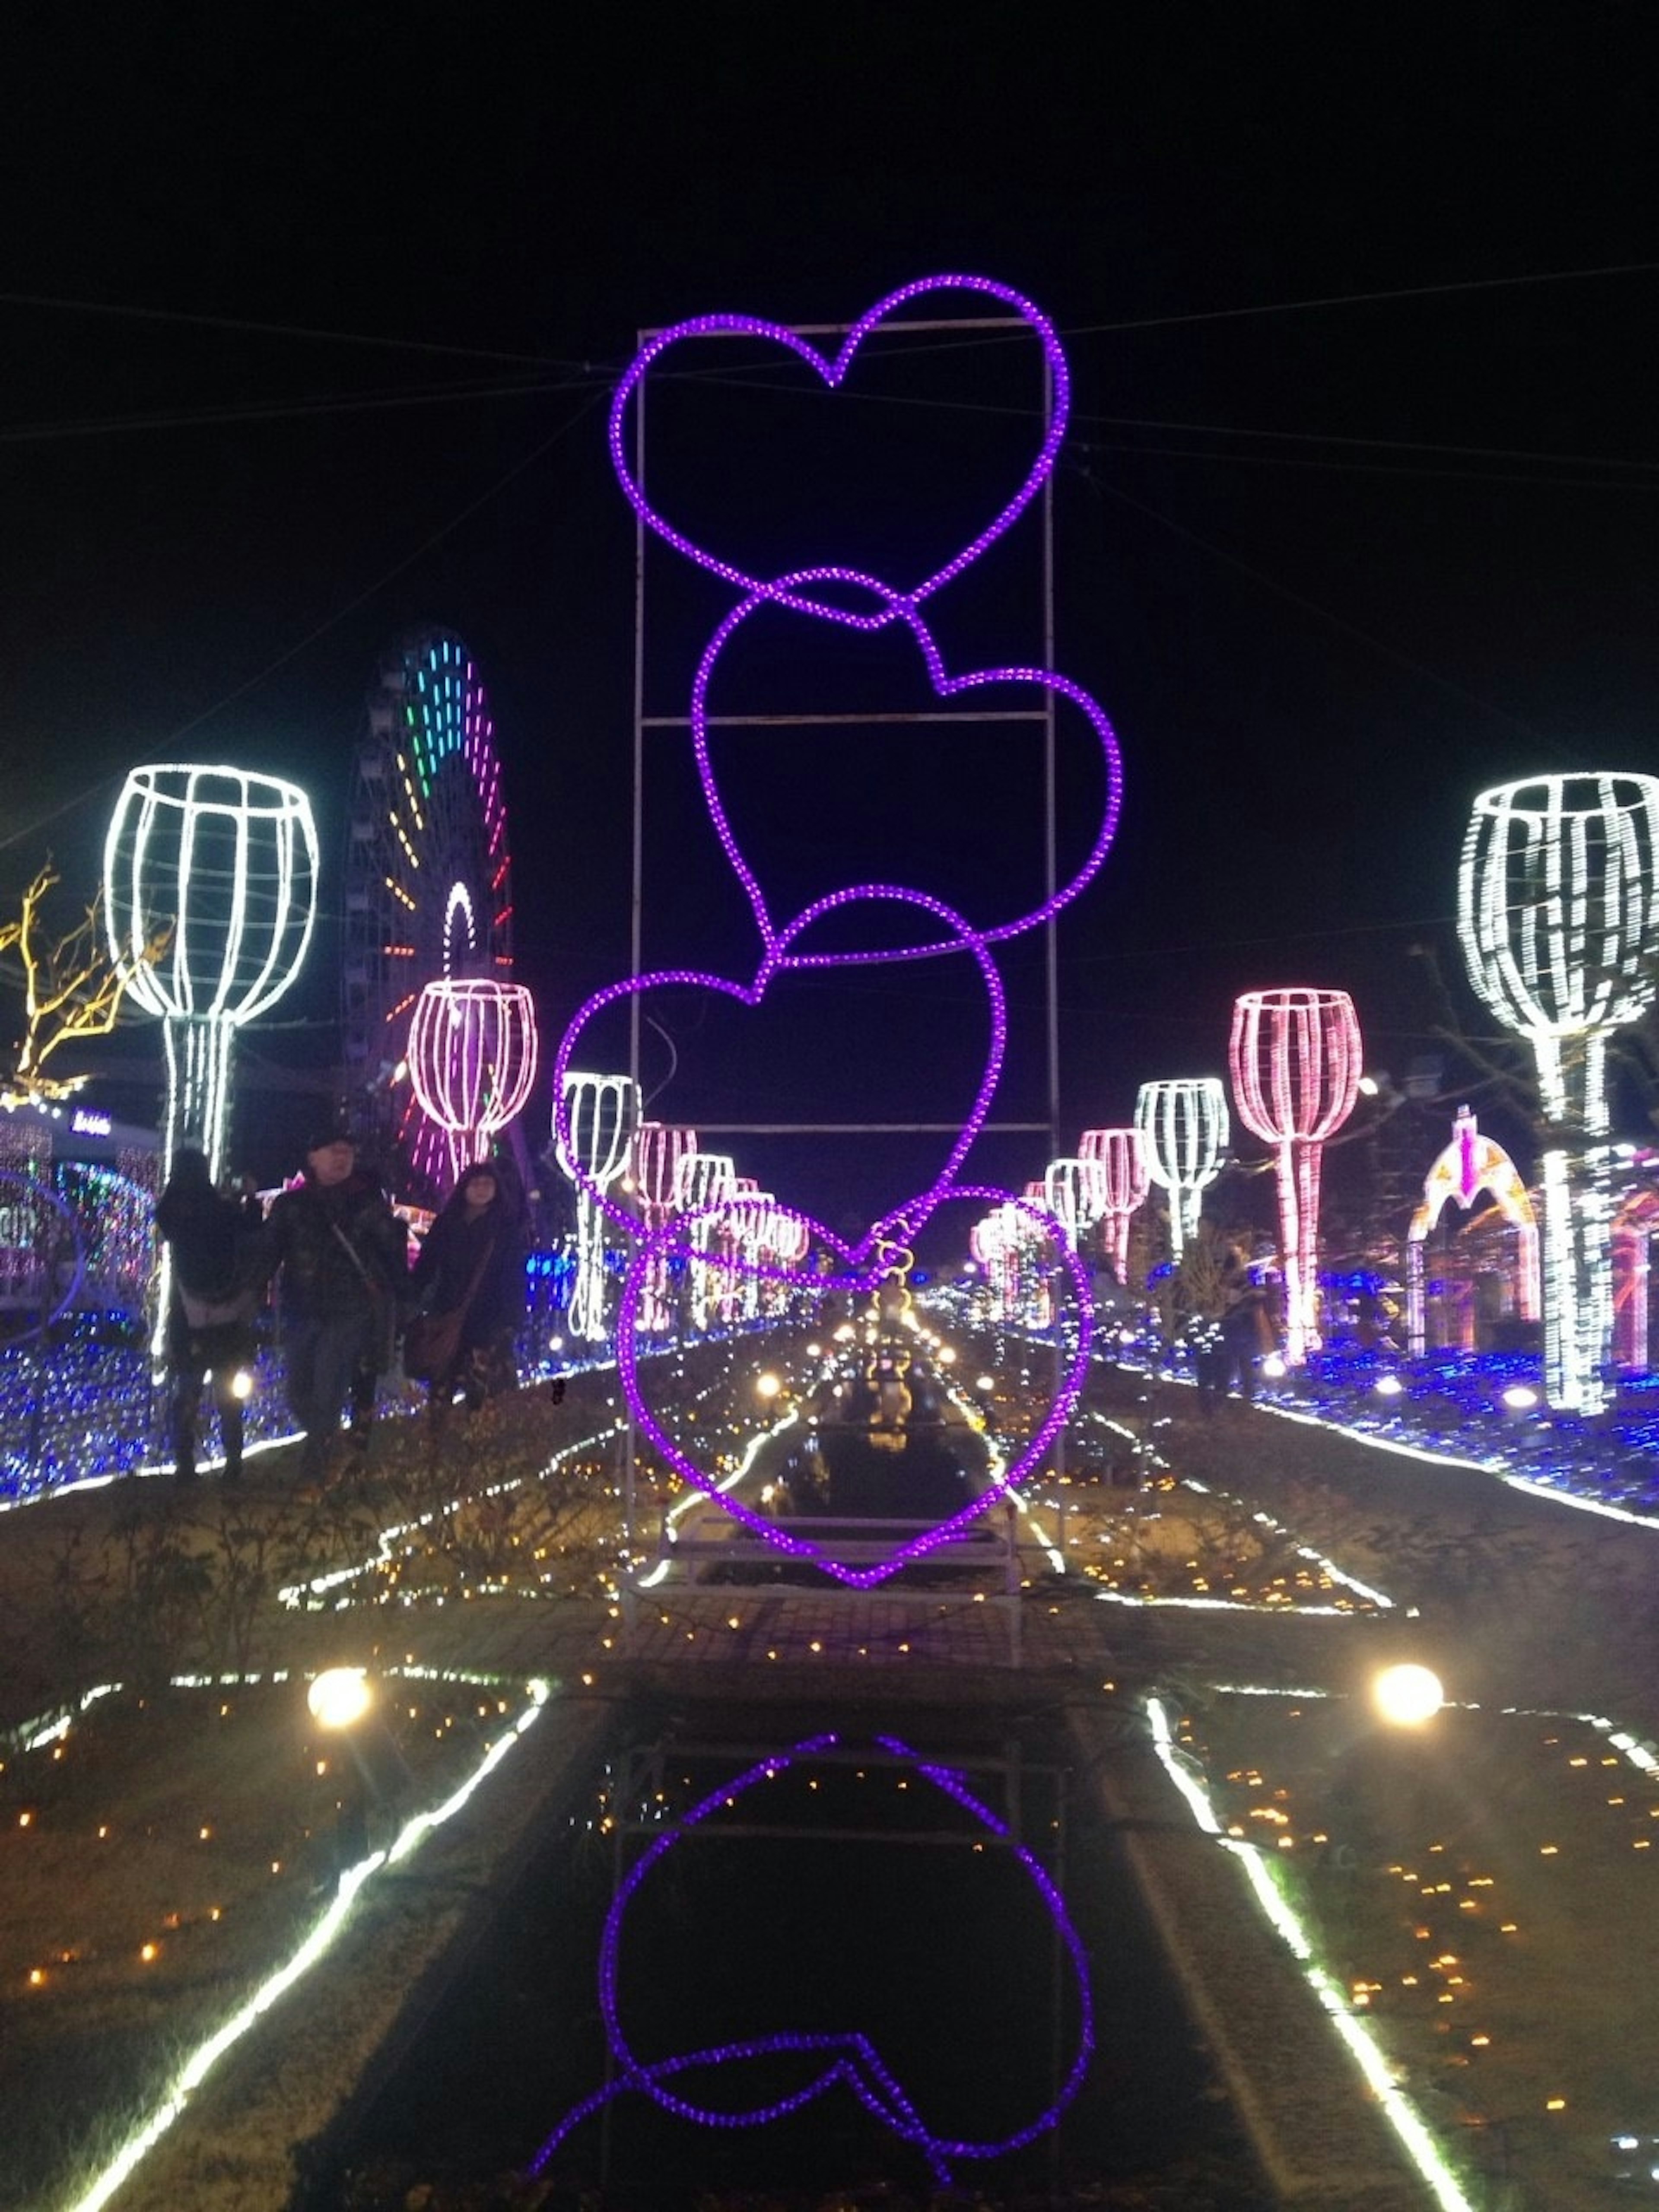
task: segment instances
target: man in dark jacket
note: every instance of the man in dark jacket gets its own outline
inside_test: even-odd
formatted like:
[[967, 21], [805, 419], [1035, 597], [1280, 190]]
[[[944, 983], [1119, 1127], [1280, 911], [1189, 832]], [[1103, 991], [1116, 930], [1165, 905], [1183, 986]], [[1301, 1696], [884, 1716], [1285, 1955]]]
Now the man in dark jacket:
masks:
[[[264, 1225], [262, 1259], [264, 1279], [279, 1273], [289, 1407], [305, 1437], [301, 1479], [315, 1484], [324, 1480], [327, 1449], [356, 1377], [376, 1371], [382, 1343], [389, 1344], [395, 1308], [407, 1275], [406, 1238], [377, 1178], [357, 1167], [354, 1141], [345, 1129], [331, 1124], [317, 1130], [307, 1146], [303, 1180], [274, 1200]], [[359, 1431], [367, 1442], [367, 1419]]]

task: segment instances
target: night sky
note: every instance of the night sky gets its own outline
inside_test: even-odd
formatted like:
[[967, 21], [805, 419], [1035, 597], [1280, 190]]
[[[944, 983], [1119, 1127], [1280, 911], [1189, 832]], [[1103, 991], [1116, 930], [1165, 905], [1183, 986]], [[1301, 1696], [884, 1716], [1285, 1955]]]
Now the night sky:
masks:
[[[38, 10], [9, 27], [3, 343], [0, 889], [9, 898], [46, 852], [89, 894], [108, 807], [130, 763], [217, 757], [300, 776], [322, 817], [328, 929], [337, 927], [349, 759], [377, 659], [410, 625], [444, 624], [466, 638], [491, 690], [514, 826], [520, 968], [550, 1031], [627, 963], [634, 532], [604, 450], [605, 396], [641, 328], [715, 309], [843, 322], [901, 282], [944, 268], [994, 275], [1035, 297], [1066, 334], [1076, 410], [1057, 485], [1057, 665], [1101, 700], [1123, 745], [1123, 826], [1102, 879], [1061, 927], [1063, 1131], [1127, 1118], [1143, 1079], [1222, 1070], [1231, 995], [1246, 985], [1318, 982], [1354, 993], [1372, 1060], [1401, 1077], [1439, 1015], [1419, 946], [1437, 950], [1459, 1020], [1480, 1030], [1449, 926], [1463, 821], [1485, 784], [1555, 768], [1659, 769], [1653, 400], [1659, 261], [1651, 151], [1656, 43], [1644, 9], [1576, 1], [1520, 8], [733, 6], [652, 11], [418, 7]], [[675, 392], [660, 412], [660, 483], [770, 572], [830, 552], [894, 575], [1017, 477], [1031, 436], [1032, 356], [988, 344], [882, 356], [833, 428], [753, 349]], [[1037, 764], [1016, 739], [920, 740], [734, 743], [732, 798], [782, 895], [875, 876], [975, 899], [1034, 866]], [[805, 988], [762, 1042], [682, 1000], [661, 1011], [680, 1064], [653, 1108], [664, 1119], [948, 1118], [970, 1088], [984, 1019], [974, 981], [952, 960]], [[748, 968], [753, 941], [667, 738], [648, 783], [646, 961]], [[283, 1073], [326, 1082], [338, 975], [327, 930], [308, 978], [247, 1045], [236, 1149], [266, 1173], [290, 1164], [307, 1108]], [[883, 651], [767, 616], [733, 660], [732, 704], [861, 705], [916, 679]], [[935, 603], [948, 662], [1037, 657], [1034, 538]], [[890, 1146], [872, 1176], [819, 1145], [734, 1139], [742, 1167], [848, 1221], [923, 1162]], [[696, 649], [731, 595], [653, 555], [651, 703], [681, 711]], [[1014, 1056], [997, 1112], [1041, 1117], [1040, 958], [1009, 951]], [[1063, 838], [1098, 800], [1085, 750], [1062, 744]], [[1040, 1138], [987, 1145], [983, 1170], [1018, 1183], [1046, 1157]], [[159, 1071], [156, 1038], [136, 1024], [100, 1062]], [[1620, 1103], [1634, 1133], [1653, 1102], [1631, 1085]]]

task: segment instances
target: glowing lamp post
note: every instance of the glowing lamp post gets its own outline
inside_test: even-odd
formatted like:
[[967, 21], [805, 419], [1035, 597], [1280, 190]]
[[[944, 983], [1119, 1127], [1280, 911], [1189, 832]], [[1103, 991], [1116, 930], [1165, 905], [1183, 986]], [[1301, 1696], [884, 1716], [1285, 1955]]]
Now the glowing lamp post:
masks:
[[[319, 848], [309, 801], [299, 787], [278, 778], [232, 769], [168, 764], [131, 769], [106, 832], [104, 867], [105, 915], [111, 956], [134, 1000], [162, 1020], [168, 1079], [163, 1148], [164, 1175], [186, 1135], [199, 1139], [216, 1179], [223, 1169], [230, 1067], [235, 1030], [267, 1012], [293, 983], [308, 948], [316, 911]], [[145, 949], [170, 927], [171, 937], [160, 959], [146, 960]]]
[[1604, 1405], [1612, 1316], [1610, 1184], [1605, 1070], [1607, 1037], [1651, 1008], [1659, 988], [1659, 781], [1646, 775], [1606, 773], [1537, 777], [1492, 789], [1478, 797], [1464, 842], [1459, 878], [1459, 930], [1472, 986], [1489, 1008], [1533, 1046], [1547, 1134], [1540, 1165], [1544, 1190], [1545, 1373], [1547, 1398], [1557, 1409], [1589, 1413]]
[[1322, 1146], [1353, 1111], [1362, 1071], [1362, 1044], [1355, 1009], [1347, 994], [1338, 990], [1284, 988], [1242, 994], [1234, 1006], [1230, 1060], [1236, 1103], [1242, 1121], [1276, 1151], [1285, 1298], [1285, 1361], [1295, 1368], [1320, 1341], [1316, 1246]]
[[[566, 1073], [563, 1100], [570, 1131], [568, 1146], [556, 1126], [556, 1153], [562, 1170], [574, 1182], [580, 1172], [604, 1190], [623, 1171], [638, 1116], [639, 1093], [629, 1077], [571, 1073]], [[572, 1336], [592, 1341], [605, 1335], [605, 1216], [585, 1187], [578, 1181], [576, 1277], [570, 1300], [569, 1327]]]
[[1139, 1127], [1117, 1126], [1084, 1132], [1079, 1141], [1079, 1158], [1095, 1164], [1100, 1171], [1101, 1212], [1108, 1224], [1106, 1233], [1108, 1252], [1119, 1285], [1127, 1285], [1129, 1231], [1133, 1217], [1147, 1196], [1150, 1187], [1146, 1147]]
[[1166, 1079], [1142, 1085], [1136, 1100], [1135, 1126], [1141, 1139], [1149, 1178], [1168, 1192], [1173, 1257], [1179, 1263], [1187, 1237], [1197, 1232], [1204, 1190], [1216, 1177], [1231, 1133], [1225, 1097], [1218, 1079]]
[[410, 1079], [421, 1109], [445, 1134], [452, 1184], [471, 1162], [487, 1157], [492, 1139], [517, 1116], [531, 1096], [538, 1064], [538, 1034], [532, 1003], [526, 988], [488, 979], [469, 980], [447, 977], [428, 983], [422, 991], [410, 1021], [407, 1052]]

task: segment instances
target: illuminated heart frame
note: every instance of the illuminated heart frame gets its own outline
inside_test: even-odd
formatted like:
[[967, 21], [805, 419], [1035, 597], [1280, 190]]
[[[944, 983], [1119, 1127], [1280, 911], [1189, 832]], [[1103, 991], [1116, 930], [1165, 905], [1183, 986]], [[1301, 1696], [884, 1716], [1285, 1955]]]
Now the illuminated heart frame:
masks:
[[[1007, 1825], [972, 1794], [957, 1772], [926, 1759], [896, 1736], [877, 1735], [878, 1747], [913, 1763], [918, 1774], [965, 1810], [990, 1833], [1005, 1839], [1043, 1902], [1075, 1973], [1079, 2013], [1078, 2046], [1067, 2075], [1050, 2104], [1036, 2119], [999, 2141], [975, 2142], [933, 2134], [870, 2039], [857, 2030], [835, 2034], [784, 2032], [646, 2063], [635, 2055], [622, 2026], [617, 1984], [623, 1926], [629, 1906], [652, 1869], [693, 1828], [755, 1786], [840, 1743], [840, 1735], [831, 1732], [811, 1737], [757, 1763], [732, 1782], [721, 1784], [650, 1845], [619, 1886], [607, 1915], [600, 1950], [599, 1984], [600, 2009], [617, 2078], [567, 2113], [529, 2162], [529, 2176], [540, 2178], [559, 2147], [578, 2125], [623, 2091], [637, 2090], [674, 2116], [708, 2127], [733, 2128], [763, 2125], [800, 2110], [838, 2084], [846, 2087], [877, 2120], [922, 2154], [941, 2188], [952, 2185], [951, 2161], [985, 2160], [1012, 2154], [1053, 2128], [1077, 2094], [1094, 2049], [1093, 2002], [1087, 1955], [1057, 1887], [1028, 1848], [1014, 1842]], [[722, 2111], [695, 2105], [666, 2085], [684, 2074], [757, 2057], [820, 2053], [829, 2061], [803, 2088], [747, 2111]]]
[[[1121, 805], [1121, 759], [1115, 732], [1103, 708], [1083, 688], [1055, 671], [1015, 665], [949, 675], [933, 635], [914, 604], [872, 577], [846, 570], [806, 569], [789, 573], [746, 597], [717, 627], [698, 664], [691, 695], [691, 735], [697, 773], [713, 825], [735, 873], [742, 884], [765, 946], [775, 946], [778, 934], [757, 876], [741, 851], [722, 800], [711, 757], [708, 715], [708, 689], [717, 664], [731, 637], [759, 608], [798, 603], [785, 588], [830, 578], [859, 583], [884, 602], [890, 617], [908, 628], [921, 653], [933, 691], [943, 700], [997, 684], [1034, 686], [1068, 700], [1085, 715], [1100, 744], [1107, 791], [1099, 828], [1090, 852], [1071, 878], [1027, 915], [979, 932], [981, 943], [1001, 943], [1042, 925], [1076, 899], [1097, 873], [1115, 838]], [[920, 945], [842, 954], [823, 964], [856, 965], [926, 957], [959, 949], [956, 941], [945, 940]]]
[[[857, 1247], [848, 1247], [811, 1216], [765, 1200], [769, 1208], [804, 1226], [819, 1246], [838, 1253], [848, 1264], [845, 1273], [825, 1275], [737, 1255], [715, 1261], [694, 1252], [691, 1236], [699, 1219], [729, 1215], [744, 1203], [738, 1198], [686, 1216], [643, 1240], [624, 1280], [617, 1325], [617, 1366], [623, 1390], [636, 1425], [676, 1473], [783, 1557], [814, 1567], [851, 1589], [872, 1589], [958, 1538], [999, 1504], [1011, 1498], [1067, 1421], [1087, 1375], [1093, 1334], [1091, 1291], [1087, 1273], [1060, 1222], [1043, 1205], [994, 1185], [935, 1185], [924, 1199], [897, 1208], [872, 1228]], [[717, 1271], [769, 1279], [825, 1294], [867, 1294], [890, 1274], [890, 1243], [906, 1234], [914, 1212], [925, 1219], [940, 1203], [953, 1199], [1014, 1206], [1053, 1243], [1071, 1280], [1076, 1319], [1075, 1337], [1067, 1366], [1044, 1419], [991, 1485], [957, 1512], [931, 1525], [875, 1565], [849, 1567], [823, 1545], [781, 1528], [727, 1492], [678, 1444], [657, 1420], [641, 1376], [639, 1358], [654, 1349], [641, 1310], [650, 1297], [653, 1271], [671, 1255], [682, 1253]]]
[[[744, 592], [854, 629], [879, 629], [896, 617], [893, 604], [875, 614], [861, 614], [794, 592], [787, 582], [767, 583], [698, 545], [653, 507], [634, 473], [626, 447], [629, 399], [665, 352], [685, 341], [715, 337], [750, 337], [781, 346], [814, 372], [831, 392], [840, 387], [866, 337], [896, 311], [927, 295], [960, 291], [996, 300], [1029, 324], [1042, 347], [1050, 375], [1051, 402], [1040, 448], [1020, 488], [983, 530], [937, 572], [898, 597], [912, 608], [962, 573], [1007, 531], [1048, 480], [1066, 432], [1070, 410], [1070, 380], [1067, 362], [1052, 323], [1031, 301], [994, 279], [963, 275], [940, 275], [908, 283], [878, 301], [852, 326], [832, 359], [783, 325], [747, 315], [716, 314], [690, 318], [653, 335], [636, 354], [614, 392], [607, 428], [611, 460], [623, 493], [645, 526], [689, 559]], [[867, 581], [855, 572], [829, 567], [816, 571], [817, 580]]]
[[904, 886], [877, 884], [848, 887], [816, 900], [780, 931], [765, 930], [766, 947], [752, 982], [746, 984], [698, 969], [656, 970], [603, 987], [577, 1008], [561, 1042], [553, 1073], [556, 1145], [571, 1177], [590, 1200], [617, 1224], [636, 1235], [641, 1223], [598, 1181], [583, 1169], [573, 1144], [566, 1079], [588, 1025], [603, 1010], [653, 989], [672, 986], [707, 988], [751, 1008], [759, 1006], [774, 980], [788, 975], [831, 970], [862, 962], [863, 955], [792, 951], [806, 932], [827, 916], [861, 904], [897, 903], [927, 913], [951, 931], [951, 939], [928, 947], [929, 955], [960, 951], [975, 961], [986, 988], [992, 1023], [985, 1066], [968, 1115], [931, 1190], [909, 1207], [885, 1215], [851, 1256], [854, 1267], [861, 1263], [878, 1235], [904, 1240], [913, 1237], [957, 1170], [988, 1115], [1005, 1058], [1007, 1037], [1006, 1003], [1002, 981], [983, 937], [943, 901]]

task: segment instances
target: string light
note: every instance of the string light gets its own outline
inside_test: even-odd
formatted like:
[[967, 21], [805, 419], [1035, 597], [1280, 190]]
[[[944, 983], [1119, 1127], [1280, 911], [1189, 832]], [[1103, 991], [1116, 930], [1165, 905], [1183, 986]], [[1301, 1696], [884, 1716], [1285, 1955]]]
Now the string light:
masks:
[[638, 1087], [627, 1076], [581, 1073], [568, 1067], [574, 1021], [562, 1042], [554, 1079], [556, 1152], [559, 1166], [577, 1188], [576, 1278], [569, 1304], [569, 1333], [578, 1340], [598, 1340], [606, 1335], [605, 1217], [632, 1219], [615, 1207], [606, 1194], [624, 1170], [639, 1110]]
[[1605, 1406], [1612, 1319], [1610, 1167], [1605, 1073], [1607, 1039], [1652, 1007], [1659, 985], [1659, 777], [1609, 773], [1533, 777], [1480, 793], [1467, 830], [1459, 871], [1459, 931], [1470, 981], [1485, 1005], [1532, 1045], [1548, 1139], [1542, 1156], [1546, 1395], [1557, 1409], [1592, 1413]]
[[1079, 1155], [1101, 1170], [1101, 1208], [1109, 1224], [1108, 1253], [1119, 1285], [1127, 1285], [1129, 1234], [1133, 1218], [1149, 1194], [1150, 1177], [1145, 1143], [1139, 1127], [1130, 1126], [1085, 1130], [1079, 1140]]
[[1348, 1119], [1356, 1101], [1362, 1067], [1361, 1038], [1352, 1001], [1345, 991], [1293, 988], [1243, 993], [1235, 1002], [1230, 1049], [1235, 1103], [1246, 1127], [1276, 1150], [1285, 1287], [1285, 1358], [1288, 1367], [1299, 1367], [1322, 1340], [1317, 1262], [1317, 1233], [1322, 1144]]
[[1491, 1194], [1500, 1212], [1518, 1231], [1518, 1254], [1516, 1278], [1516, 1306], [1522, 1319], [1534, 1322], [1540, 1316], [1539, 1243], [1535, 1216], [1529, 1194], [1509, 1154], [1492, 1139], [1479, 1133], [1474, 1115], [1466, 1104], [1455, 1115], [1451, 1141], [1433, 1164], [1424, 1182], [1424, 1195], [1408, 1225], [1407, 1251], [1408, 1348], [1419, 1358], [1427, 1347], [1424, 1282], [1424, 1245], [1446, 1206], [1454, 1200], [1467, 1212], [1483, 1192]]
[[487, 1158], [493, 1139], [515, 1119], [531, 1096], [538, 1067], [538, 1041], [533, 1005], [526, 988], [491, 979], [445, 977], [427, 983], [417, 999], [409, 1032], [407, 1058], [415, 1094], [425, 1115], [446, 1133], [450, 1182], [458, 1182], [468, 1164]]
[[1231, 1129], [1224, 1093], [1218, 1079], [1208, 1077], [1161, 1079], [1142, 1085], [1137, 1096], [1134, 1124], [1141, 1139], [1146, 1169], [1152, 1181], [1168, 1191], [1172, 1254], [1178, 1265], [1188, 1237], [1197, 1234], [1204, 1189], [1215, 1179], [1230, 1139]]

